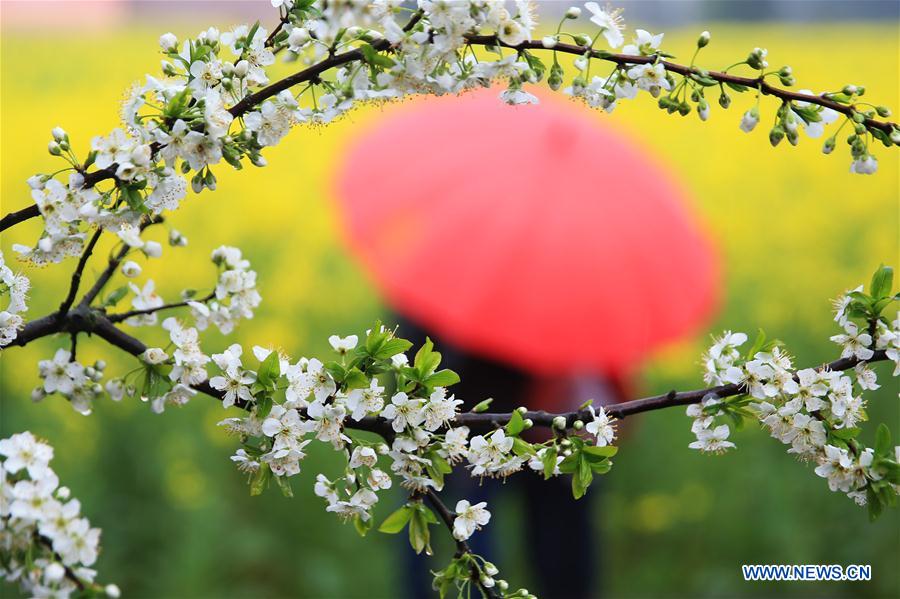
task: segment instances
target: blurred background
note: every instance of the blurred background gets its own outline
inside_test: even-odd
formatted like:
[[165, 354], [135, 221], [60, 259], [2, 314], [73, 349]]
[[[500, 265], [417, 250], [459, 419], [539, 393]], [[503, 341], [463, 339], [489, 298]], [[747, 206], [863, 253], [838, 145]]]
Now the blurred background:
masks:
[[[136, 597], [389, 597], [405, 587], [402, 553], [392, 538], [372, 533], [364, 540], [326, 512], [312, 492], [313, 474], [339, 468], [331, 449], [314, 448], [294, 482], [295, 498], [286, 500], [275, 490], [251, 499], [245, 481], [228, 460], [236, 445], [215, 426], [227, 413], [203, 397], [157, 417], [143, 404], [100, 402], [90, 417], [79, 416], [58, 397], [33, 405], [28, 394], [37, 381], [36, 362], [68, 342], [48, 339], [3, 353], [0, 363], [0, 435], [29, 429], [56, 446], [55, 467], [95, 525], [103, 528], [100, 574]], [[709, 123], [682, 122], [645, 97], [620, 104], [613, 115], [589, 113], [656, 162], [676, 181], [719, 256], [719, 310], [703, 331], [655, 353], [631, 379], [632, 396], [700, 386], [699, 358], [711, 334], [727, 328], [753, 333], [758, 326], [784, 341], [802, 366], [830, 360], [837, 354], [828, 299], [866, 280], [880, 262], [898, 265], [898, 154], [880, 150], [877, 176], [851, 176], [844, 151], [823, 157], [820, 141], [803, 137], [798, 148], [770, 148], [764, 128], [745, 136], [737, 127], [752, 98], [739, 96], [727, 112], [714, 105]], [[600, 538], [597, 595], [628, 597], [729, 596], [888, 597], [900, 590], [900, 517], [895, 509], [871, 525], [865, 513], [785, 453], [783, 446], [752, 426], [734, 435], [739, 450], [716, 458], [689, 451], [690, 422], [679, 408], [634, 418], [600, 501], [592, 504], [594, 533]], [[344, 157], [392, 108], [361, 108], [326, 128], [298, 128], [267, 156], [269, 167], [238, 172], [218, 167], [219, 191], [188, 197], [169, 223], [189, 237], [188, 249], [171, 249], [145, 269], [169, 299], [186, 287], [208, 285], [215, 273], [207, 256], [218, 244], [238, 245], [258, 272], [263, 302], [254, 320], [239, 326], [237, 341], [278, 345], [293, 356], [322, 354], [330, 333], [358, 333], [389, 313], [370, 277], [346, 249], [337, 194]], [[25, 178], [52, 164], [45, 148], [51, 127], [61, 125], [82, 152], [93, 136], [118, 126], [117, 106], [127, 86], [158, 69], [157, 37], [170, 29], [181, 39], [213, 24], [222, 29], [246, 20], [275, 21], [268, 2], [5, 2], [1, 2], [0, 193], [4, 213], [30, 204]], [[624, 2], [627, 26], [666, 31], [666, 49], [687, 58], [701, 29], [713, 32], [701, 64], [718, 67], [733, 63], [757, 45], [768, 48], [771, 65], [791, 64], [801, 87], [817, 90], [864, 83], [869, 100], [899, 110], [897, 2]], [[873, 580], [867, 583], [743, 583], [741, 563], [872, 564]], [[512, 492], [492, 507], [500, 548], [494, 558], [510, 583], [534, 587], [534, 573], [522, 550], [523, 507]], [[35, 318], [55, 308], [68, 280], [70, 265], [27, 270], [34, 287], [29, 316]], [[869, 417], [898, 429], [897, 385], [882, 364], [883, 389], [870, 394]], [[113, 375], [131, 367], [100, 342], [80, 341], [79, 359], [105, 358]], [[34, 221], [4, 233], [1, 246], [10, 262], [12, 243], [32, 243], [40, 227]], [[403, 500], [397, 489], [379, 505], [379, 520]], [[211, 333], [203, 349], [219, 352], [230, 341]], [[541, 3], [541, 14], [559, 13], [567, 3]], [[149, 342], [157, 332], [139, 332]], [[873, 426], [863, 436], [872, 444]]]

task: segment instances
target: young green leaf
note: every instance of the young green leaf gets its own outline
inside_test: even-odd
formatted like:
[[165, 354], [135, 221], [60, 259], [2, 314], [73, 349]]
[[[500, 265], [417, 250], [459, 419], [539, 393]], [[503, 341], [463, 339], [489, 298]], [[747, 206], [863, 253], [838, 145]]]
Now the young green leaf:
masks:
[[426, 387], [448, 387], [459, 382], [460, 378], [458, 374], [451, 370], [447, 369], [442, 369], [427, 377], [423, 382]]
[[880, 299], [889, 296], [891, 292], [893, 277], [893, 269], [888, 266], [881, 265], [873, 275], [870, 285], [870, 293], [873, 298]]
[[512, 436], [518, 436], [525, 428], [524, 420], [521, 414], [518, 410], [513, 411], [509, 421], [506, 425], [505, 428], [507, 435]]
[[472, 408], [472, 412], [479, 413], [485, 412], [490, 406], [493, 401], [493, 398], [488, 398], [476, 404], [477, 405]]

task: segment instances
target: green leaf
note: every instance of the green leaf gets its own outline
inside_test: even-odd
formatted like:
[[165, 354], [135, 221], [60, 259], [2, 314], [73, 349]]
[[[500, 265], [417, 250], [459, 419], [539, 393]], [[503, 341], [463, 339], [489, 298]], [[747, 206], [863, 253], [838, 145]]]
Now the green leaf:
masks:
[[277, 477], [273, 477], [281, 490], [284, 497], [291, 498], [293, 497], [293, 493], [291, 485], [289, 480], [285, 477]]
[[420, 555], [424, 550], [427, 555], [431, 555], [430, 538], [430, 533], [424, 512], [420, 509], [416, 509], [413, 513], [409, 521], [409, 537], [410, 543], [415, 552]]
[[395, 62], [387, 56], [380, 54], [368, 43], [364, 43], [359, 47], [362, 53], [365, 61], [371, 66], [376, 67], [390, 68], [394, 66]]
[[418, 351], [415, 356], [414, 361], [414, 366], [423, 380], [434, 372], [441, 360], [441, 354], [437, 352], [433, 351], [433, 342], [427, 337], [426, 341]]
[[459, 382], [461, 377], [455, 372], [448, 369], [442, 369], [427, 377], [423, 382], [426, 387], [448, 387]]
[[556, 446], [554, 445], [547, 448], [542, 459], [543, 471], [545, 480], [549, 479], [553, 474], [555, 470], [558, 455]]
[[752, 359], [758, 352], [763, 350], [766, 340], [766, 335], [764, 331], [760, 328], [758, 332], [757, 336], [753, 344], [749, 350], [747, 354], [747, 359]]
[[267, 417], [269, 414], [273, 405], [273, 398], [271, 394], [267, 393], [263, 393], [256, 397], [257, 403], [256, 418], [261, 420]]
[[493, 401], [493, 398], [487, 398], [476, 405], [472, 408], [472, 412], [479, 413], [485, 412], [490, 406]]
[[883, 509], [883, 505], [879, 496], [870, 485], [866, 490], [869, 519], [874, 522], [880, 515]]
[[576, 459], [576, 470], [573, 475], [572, 484], [573, 495], [575, 499], [579, 499], [585, 494], [587, 489], [591, 483], [593, 476], [590, 465], [587, 460], [582, 457], [580, 453]]
[[505, 428], [507, 435], [512, 436], [518, 436], [525, 428], [524, 420], [521, 414], [518, 410], [513, 411], [509, 421], [506, 425]]
[[884, 298], [889, 296], [891, 292], [893, 281], [893, 268], [882, 265], [876, 271], [873, 276], [870, 285], [870, 293], [873, 298], [879, 299]]
[[383, 343], [373, 356], [375, 359], [382, 360], [389, 359], [395, 355], [405, 352], [412, 346], [411, 342], [405, 339], [397, 338], [392, 338]]
[[748, 90], [748, 87], [740, 84], [728, 82], [726, 81], [725, 83], [728, 87], [737, 92], [742, 93]]
[[266, 463], [262, 463], [256, 472], [251, 482], [250, 489], [251, 496], [256, 496], [261, 494], [266, 488], [271, 477], [271, 471]]
[[891, 437], [890, 431], [885, 423], [881, 423], [878, 427], [876, 433], [875, 450], [875, 454], [879, 456], [890, 456], [892, 452]]
[[829, 432], [834, 437], [844, 440], [849, 440], [854, 438], [860, 434], [861, 429], [857, 427], [852, 427], [850, 428], [834, 429]]
[[881, 314], [887, 306], [889, 306], [892, 302], [896, 301], [894, 297], [886, 297], [876, 300], [872, 305], [872, 309], [873, 313], [877, 316]]
[[127, 286], [122, 286], [110, 292], [102, 302], [101, 306], [105, 308], [113, 307], [126, 296], [130, 288]]
[[590, 464], [592, 472], [596, 474], [605, 474], [610, 471], [612, 467], [612, 464], [609, 460], [605, 459], [600, 461], [592, 462]]
[[276, 381], [280, 374], [280, 360], [277, 352], [272, 351], [262, 362], [257, 373], [257, 379], [264, 387], [274, 387]]
[[354, 367], [347, 371], [343, 380], [346, 390], [365, 388], [370, 385], [370, 380], [364, 373], [357, 368]]
[[515, 437], [513, 441], [513, 451], [515, 455], [520, 456], [526, 455], [533, 456], [535, 453], [533, 446], [529, 443], [518, 437]]
[[583, 448], [583, 452], [589, 456], [595, 456], [605, 458], [613, 457], [617, 454], [618, 448], [615, 446], [603, 446], [585, 445]]
[[370, 516], [370, 518], [366, 520], [362, 520], [361, 516], [358, 515], [354, 517], [354, 526], [359, 535], [362, 537], [366, 536], [367, 532], [373, 527], [373, 521]]

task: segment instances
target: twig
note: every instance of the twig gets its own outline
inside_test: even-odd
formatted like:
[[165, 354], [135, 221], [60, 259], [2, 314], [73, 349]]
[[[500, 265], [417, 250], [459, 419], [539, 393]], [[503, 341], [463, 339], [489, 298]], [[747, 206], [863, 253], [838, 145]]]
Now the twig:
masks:
[[[454, 515], [443, 502], [434, 490], [430, 489], [426, 489], [424, 496], [431, 505], [438, 513], [456, 543], [457, 548], [456, 557], [466, 554], [472, 554], [471, 549], [466, 541], [457, 539], [453, 534], [453, 527]], [[477, 585], [485, 597], [496, 598], [500, 596], [494, 588], [485, 586], [481, 581], [480, 573], [474, 562], [470, 568], [471, 578]]]
[[122, 313], [108, 315], [107, 318], [113, 323], [118, 323], [134, 316], [157, 313], [156, 312], [188, 306], [189, 303], [196, 302], [205, 303], [215, 298], [215, 290], [205, 297], [198, 299], [194, 299], [166, 304], [153, 308], [134, 310]]
[[[763, 94], [779, 98], [785, 102], [800, 101], [832, 109], [849, 117], [856, 113], [856, 106], [839, 103], [822, 95], [800, 93], [771, 85], [762, 77], [753, 78], [734, 75], [718, 71], [702, 71], [698, 68], [660, 59], [659, 55], [639, 56], [613, 53], [565, 43], [557, 43], [551, 50], [555, 52], [579, 56], [589, 55], [593, 58], [614, 63], [621, 66], [659, 63], [668, 71], [687, 77], [701, 74], [718, 82], [758, 89]], [[331, 56], [319, 63], [284, 78], [244, 98], [230, 108], [229, 112], [236, 118], [251, 110], [268, 98], [299, 84], [319, 79], [321, 74], [333, 68], [364, 59], [363, 51], [356, 49]], [[530, 50], [547, 51], [540, 40], [526, 41], [517, 45], [506, 44], [498, 39], [496, 35], [467, 35], [464, 39], [468, 45], [489, 46], [500, 46], [519, 51]], [[6, 215], [0, 222], [0, 231], [39, 215], [36, 205]], [[114, 179], [118, 165], [114, 164], [106, 168], [84, 174], [84, 187], [89, 188], [104, 180]], [[895, 123], [866, 117], [863, 121], [866, 127], [880, 130], [889, 134], [899, 126]], [[370, 44], [375, 51], [392, 51], [393, 47], [385, 38]], [[423, 15], [421, 11], [417, 11], [403, 29], [408, 32], [419, 22]], [[154, 157], [162, 146], [155, 142], [151, 147], [151, 153]], [[269, 38], [273, 39], [279, 28], [280, 24]]]
[[96, 231], [89, 241], [78, 262], [72, 276], [68, 293], [66, 297], [61, 304], [58, 312], [59, 318], [63, 318], [67, 314], [75, 299], [79, 287], [83, 272], [96, 244], [103, 231], [103, 227], [98, 227]]

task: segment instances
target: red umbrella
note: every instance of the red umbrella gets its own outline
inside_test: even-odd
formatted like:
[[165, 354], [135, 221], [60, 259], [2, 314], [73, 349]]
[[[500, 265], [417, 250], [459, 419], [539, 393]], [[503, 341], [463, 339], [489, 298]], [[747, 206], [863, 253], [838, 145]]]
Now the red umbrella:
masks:
[[546, 94], [539, 105], [509, 107], [498, 100], [496, 88], [454, 97], [432, 98], [388, 106], [373, 128], [354, 140], [339, 171], [338, 188], [351, 247], [369, 271], [390, 306], [459, 347], [540, 373], [586, 371], [623, 375], [654, 349], [698, 329], [716, 304], [717, 268], [710, 242], [687, 205], [681, 188], [647, 151], [607, 125], [593, 110]]

